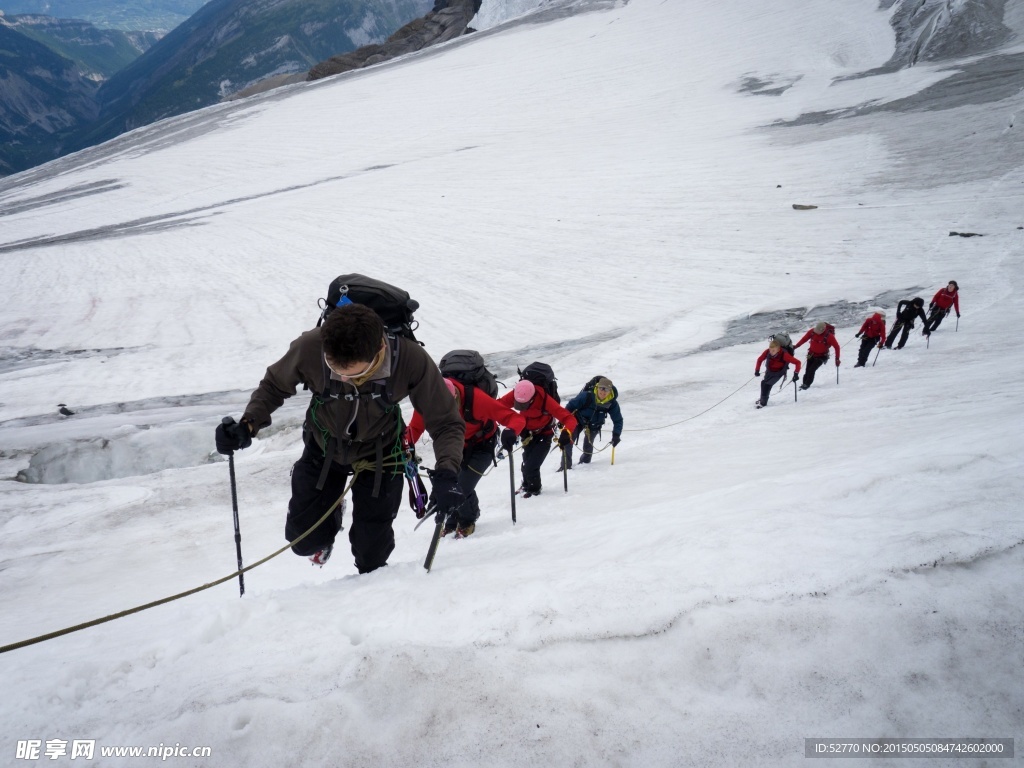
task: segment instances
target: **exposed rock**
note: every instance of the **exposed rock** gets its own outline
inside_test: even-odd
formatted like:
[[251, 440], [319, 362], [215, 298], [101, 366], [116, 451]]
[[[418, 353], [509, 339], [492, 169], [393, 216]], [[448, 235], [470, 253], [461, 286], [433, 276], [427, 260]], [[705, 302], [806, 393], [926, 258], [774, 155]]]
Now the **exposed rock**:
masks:
[[818, 206], [814, 205], [793, 204], [792, 206], [794, 210], [810, 210], [817, 209]]
[[803, 75], [788, 75], [776, 73], [760, 76], [751, 73], [743, 76], [737, 86], [738, 92], [759, 95], [779, 96], [784, 93], [802, 79]]
[[370, 44], [347, 53], [332, 57], [312, 67], [306, 78], [310, 81], [375, 64], [455, 38], [469, 31], [468, 25], [479, 9], [482, 0], [436, 0], [434, 7], [428, 14], [405, 25], [388, 38], [383, 44]]
[[967, 2], [952, 2], [948, 0], [882, 0], [881, 7], [885, 9], [896, 6], [890, 22], [896, 34], [896, 50], [886, 68], [891, 70], [913, 65], [920, 61], [939, 61], [971, 55], [991, 50], [1007, 40], [1013, 32], [1004, 23], [1005, 0], [971, 0]]
[[283, 86], [305, 81], [307, 76], [305, 72], [284, 74], [262, 80], [248, 87], [241, 90], [225, 99], [225, 101], [233, 101], [269, 91]]
[[948, 236], [957, 236], [966, 238], [983, 236], [982, 234], [970, 232], [962, 232], [950, 231]]

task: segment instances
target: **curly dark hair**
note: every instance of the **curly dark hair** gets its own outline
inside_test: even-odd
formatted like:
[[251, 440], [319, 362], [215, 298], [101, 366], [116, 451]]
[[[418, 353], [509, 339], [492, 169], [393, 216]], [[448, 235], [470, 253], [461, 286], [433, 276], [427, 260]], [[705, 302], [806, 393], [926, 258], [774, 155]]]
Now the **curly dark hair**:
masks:
[[375, 311], [365, 306], [356, 304], [348, 304], [331, 312], [322, 325], [320, 331], [324, 353], [331, 363], [344, 367], [360, 362], [368, 363], [374, 360], [380, 348], [385, 332], [383, 322]]

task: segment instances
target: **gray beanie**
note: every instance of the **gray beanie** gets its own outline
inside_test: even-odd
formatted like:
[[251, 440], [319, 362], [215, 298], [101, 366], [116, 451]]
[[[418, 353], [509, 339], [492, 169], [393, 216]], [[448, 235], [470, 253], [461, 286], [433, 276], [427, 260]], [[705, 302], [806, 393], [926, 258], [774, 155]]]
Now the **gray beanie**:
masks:
[[815, 333], [820, 334], [824, 333], [826, 328], [826, 323], [823, 321], [819, 321], [821, 322], [816, 323], [813, 329]]

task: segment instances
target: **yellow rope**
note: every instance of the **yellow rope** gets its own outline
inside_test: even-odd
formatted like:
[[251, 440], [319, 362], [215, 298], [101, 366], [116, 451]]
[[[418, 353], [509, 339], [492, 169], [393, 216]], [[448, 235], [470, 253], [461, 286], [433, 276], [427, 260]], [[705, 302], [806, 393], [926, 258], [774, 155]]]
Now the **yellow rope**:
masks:
[[0, 653], [3, 653], [55, 638], [130, 615], [195, 594], [234, 579], [240, 575], [257, 567], [278, 556], [304, 539], [330, 516], [340, 504], [352, 486], [361, 470], [375, 466], [375, 462], [361, 462], [353, 466], [354, 473], [351, 481], [338, 499], [317, 522], [301, 535], [280, 549], [256, 562], [214, 581], [195, 588], [136, 607], [70, 627], [33, 638], [0, 647]]

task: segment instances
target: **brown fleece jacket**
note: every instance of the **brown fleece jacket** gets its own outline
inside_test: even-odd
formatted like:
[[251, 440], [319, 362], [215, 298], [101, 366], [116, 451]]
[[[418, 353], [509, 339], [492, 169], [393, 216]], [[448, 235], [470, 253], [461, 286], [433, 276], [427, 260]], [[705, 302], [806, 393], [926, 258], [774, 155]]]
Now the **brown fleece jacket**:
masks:
[[[245, 410], [243, 419], [251, 423], [254, 434], [271, 423], [271, 415], [302, 383], [315, 393], [307, 410], [305, 426], [322, 449], [331, 434], [338, 439], [333, 461], [347, 466], [358, 460], [375, 460], [377, 439], [382, 440], [384, 457], [390, 455], [396, 440], [400, 440], [402, 423], [398, 402], [408, 396], [417, 412], [423, 415], [427, 430], [434, 442], [435, 467], [458, 473], [462, 457], [465, 423], [435, 363], [419, 345], [405, 338], [398, 338], [398, 360], [393, 359], [391, 342], [378, 377], [356, 389], [351, 383], [341, 383], [341, 398], [322, 397], [328, 387], [330, 374], [324, 361], [319, 328], [304, 333], [292, 342], [287, 353], [269, 367]], [[386, 382], [395, 405], [388, 406], [366, 395], [381, 389], [373, 385]], [[364, 396], [347, 400], [356, 390]]]

